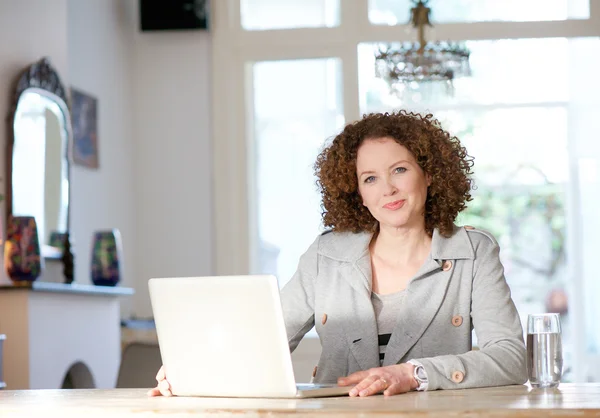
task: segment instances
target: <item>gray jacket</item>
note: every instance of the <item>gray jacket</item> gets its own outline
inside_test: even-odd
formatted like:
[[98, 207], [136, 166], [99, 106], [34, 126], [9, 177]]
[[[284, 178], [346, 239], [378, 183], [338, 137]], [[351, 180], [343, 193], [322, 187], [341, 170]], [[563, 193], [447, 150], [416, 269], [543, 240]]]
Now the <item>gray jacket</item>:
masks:
[[[490, 234], [480, 230], [456, 227], [451, 238], [442, 237], [435, 229], [432, 239], [430, 256], [408, 285], [404, 304], [385, 352], [384, 367], [413, 359], [422, 363], [429, 378], [428, 390], [466, 388], [526, 383], [526, 354], [521, 323], [507, 285], [499, 258], [499, 246]], [[376, 320], [371, 300], [371, 262], [368, 248], [372, 235], [368, 233], [351, 234], [331, 232], [319, 236], [300, 259], [297, 271], [281, 293], [284, 314], [290, 349], [294, 350], [304, 335], [315, 325], [322, 345], [322, 351], [314, 382], [336, 382], [338, 377], [379, 366], [379, 352]], [[476, 329], [478, 350], [472, 350], [472, 328]]]

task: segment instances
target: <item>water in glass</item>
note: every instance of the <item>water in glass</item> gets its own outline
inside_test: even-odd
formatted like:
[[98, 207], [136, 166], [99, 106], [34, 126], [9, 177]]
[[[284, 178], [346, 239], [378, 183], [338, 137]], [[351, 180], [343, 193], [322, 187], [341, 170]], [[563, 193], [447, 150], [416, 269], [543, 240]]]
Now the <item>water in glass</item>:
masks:
[[559, 318], [557, 314], [545, 314], [541, 315], [530, 315], [528, 319], [527, 350], [527, 368], [529, 380], [532, 387], [546, 388], [558, 386], [561, 380], [563, 363], [561, 334]]

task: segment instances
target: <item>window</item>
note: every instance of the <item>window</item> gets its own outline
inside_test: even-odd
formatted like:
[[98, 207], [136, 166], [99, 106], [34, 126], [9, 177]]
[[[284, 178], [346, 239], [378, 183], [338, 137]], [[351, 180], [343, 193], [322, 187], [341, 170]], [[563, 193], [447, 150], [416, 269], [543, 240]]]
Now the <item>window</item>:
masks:
[[339, 0], [240, 0], [241, 14], [241, 23], [243, 28], [247, 30], [263, 30], [320, 27], [331, 27], [339, 25]]
[[[592, 16], [588, 0], [535, 0], [500, 2], [489, 0], [429, 0], [436, 32], [451, 35], [452, 40], [465, 40], [471, 51], [472, 77], [454, 81], [454, 94], [446, 94], [445, 84], [419, 85], [399, 97], [391, 95], [386, 85], [375, 77], [373, 51], [380, 43], [410, 41], [410, 33], [386, 26], [408, 22], [410, 0], [294, 1], [285, 10], [273, 1], [228, 0], [227, 4], [239, 6], [240, 22], [221, 20], [215, 25], [214, 64], [214, 101], [215, 197], [218, 203], [216, 230], [217, 273], [275, 273], [283, 286], [297, 268], [298, 259], [320, 231], [319, 198], [311, 169], [320, 146], [346, 123], [359, 118], [362, 113], [402, 108], [432, 112], [450, 132], [459, 137], [476, 160], [474, 199], [457, 222], [489, 229], [499, 241], [507, 278], [522, 319], [532, 312], [563, 309], [566, 381], [600, 380], [600, 340], [600, 311], [595, 298], [600, 291], [594, 260], [600, 249], [597, 190], [600, 186], [600, 149], [595, 128], [600, 108], [600, 84], [596, 73], [600, 63], [600, 16]], [[216, 17], [225, 15], [226, 7], [217, 1]], [[529, 21], [537, 22], [534, 39], [531, 32]], [[261, 30], [261, 37], [249, 34]]]
[[[254, 150], [254, 158], [258, 231], [257, 254], [254, 259], [256, 272], [274, 274], [278, 278], [282, 287], [293, 274], [299, 258], [321, 230], [320, 199], [313, 173], [313, 165], [325, 139], [333, 135], [343, 126], [344, 120], [341, 98], [341, 65], [337, 58], [259, 62], [253, 65]], [[290, 83], [290, 79], [300, 82]]]
[[445, 83], [417, 84], [418, 88], [401, 99], [391, 94], [385, 82], [375, 76], [375, 65], [374, 52], [379, 48], [379, 44], [360, 44], [358, 50], [360, 69], [360, 87], [361, 113], [409, 106], [418, 108], [431, 107], [486, 105], [500, 104], [565, 103], [569, 97], [569, 60], [570, 46], [568, 40], [561, 38], [545, 39], [496, 40], [492, 41], [470, 41], [465, 44], [471, 52], [470, 61], [472, 76], [454, 80], [453, 94], [448, 94]]
[[[567, 263], [566, 191], [569, 186], [568, 153], [569, 41], [565, 39], [528, 39], [468, 42], [472, 55], [472, 77], [456, 80], [455, 94], [445, 94], [443, 83], [426, 85], [405, 95], [402, 100], [390, 94], [384, 82], [374, 76], [373, 45], [361, 45], [358, 52], [361, 57], [361, 113], [392, 110], [403, 107], [434, 114], [441, 122], [443, 127], [459, 138], [475, 161], [475, 182], [474, 199], [459, 217], [458, 224], [470, 225], [490, 231], [499, 242], [506, 278], [524, 325], [529, 313], [564, 309], [563, 300], [570, 290]], [[568, 312], [561, 312], [566, 370], [573, 370], [569, 361], [573, 355], [573, 335]], [[551, 73], [539, 74], [539, 68], [554, 68]]]
[[[501, 1], [495, 0], [429, 0], [428, 5], [432, 10], [431, 21], [435, 23], [448, 22], [483, 22], [496, 21], [515, 22], [538, 21], [551, 21], [573, 19], [587, 19], [589, 15], [589, 1], [585, 0], [505, 0]], [[369, 19], [371, 23], [379, 25], [390, 25], [405, 24], [410, 21], [410, 12], [413, 2], [409, 0], [369, 0]]]

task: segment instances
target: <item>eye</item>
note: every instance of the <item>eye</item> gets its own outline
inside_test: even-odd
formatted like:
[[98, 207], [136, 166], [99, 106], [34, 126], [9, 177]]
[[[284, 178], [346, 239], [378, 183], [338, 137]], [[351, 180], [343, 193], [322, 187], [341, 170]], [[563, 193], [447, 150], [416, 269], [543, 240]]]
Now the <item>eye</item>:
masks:
[[371, 183], [375, 181], [375, 176], [371, 176], [367, 177], [364, 181], [364, 183]]
[[394, 173], [402, 173], [407, 171], [405, 167], [397, 167], [396, 169], [395, 167]]

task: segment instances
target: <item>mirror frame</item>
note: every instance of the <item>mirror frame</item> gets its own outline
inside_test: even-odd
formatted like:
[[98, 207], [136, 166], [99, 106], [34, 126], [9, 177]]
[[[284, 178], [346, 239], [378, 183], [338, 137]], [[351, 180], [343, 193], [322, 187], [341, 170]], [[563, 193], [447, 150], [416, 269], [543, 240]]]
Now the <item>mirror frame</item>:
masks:
[[6, 177], [7, 181], [6, 194], [6, 220], [8, 225], [8, 220], [12, 214], [12, 162], [15, 139], [14, 134], [14, 119], [21, 95], [26, 91], [35, 91], [56, 102], [62, 111], [65, 123], [67, 138], [66, 173], [67, 171], [68, 203], [66, 213], [66, 228], [63, 246], [63, 253], [60, 258], [63, 264], [64, 283], [71, 284], [74, 280], [74, 257], [71, 250], [70, 233], [71, 178], [72, 144], [73, 139], [70, 112], [70, 103], [65, 89], [56, 71], [51, 64], [48, 56], [43, 58], [27, 67], [20, 73], [14, 86], [7, 123], [8, 127], [6, 162]]

